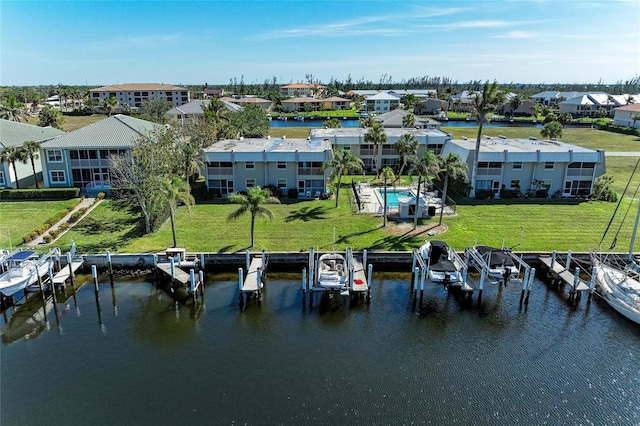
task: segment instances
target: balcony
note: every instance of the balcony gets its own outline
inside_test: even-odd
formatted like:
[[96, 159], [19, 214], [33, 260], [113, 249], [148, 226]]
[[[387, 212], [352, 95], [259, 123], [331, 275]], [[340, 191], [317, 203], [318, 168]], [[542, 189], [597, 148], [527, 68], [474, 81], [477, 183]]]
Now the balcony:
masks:
[[321, 167], [311, 167], [309, 168], [298, 168], [298, 175], [322, 175], [324, 174]]

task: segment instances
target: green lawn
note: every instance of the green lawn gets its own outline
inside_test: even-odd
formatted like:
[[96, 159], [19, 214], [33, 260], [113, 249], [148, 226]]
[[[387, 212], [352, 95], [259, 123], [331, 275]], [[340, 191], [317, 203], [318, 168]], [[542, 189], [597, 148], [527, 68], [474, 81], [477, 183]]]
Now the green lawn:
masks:
[[72, 200], [54, 201], [4, 201], [0, 202], [0, 247], [4, 248], [15, 247], [22, 243], [22, 237], [39, 227], [48, 219], [57, 213], [64, 210], [68, 207], [76, 204], [78, 200], [73, 198]]

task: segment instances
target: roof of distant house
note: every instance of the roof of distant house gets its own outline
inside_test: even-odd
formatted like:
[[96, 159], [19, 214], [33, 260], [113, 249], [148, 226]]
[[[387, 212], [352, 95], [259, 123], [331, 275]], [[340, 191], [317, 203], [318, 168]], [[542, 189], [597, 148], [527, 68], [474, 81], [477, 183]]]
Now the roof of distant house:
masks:
[[244, 97], [240, 98], [226, 97], [222, 97], [221, 100], [232, 103], [241, 104], [243, 103], [250, 104], [268, 103], [272, 103], [272, 101], [265, 99], [257, 97]]
[[350, 102], [350, 99], [343, 98], [335, 96], [333, 96], [326, 98], [322, 99], [322, 101], [329, 102]]
[[323, 152], [331, 149], [331, 143], [328, 141], [320, 140], [273, 138], [268, 137], [266, 138], [246, 138], [221, 140], [204, 149], [205, 152], [267, 152]]
[[125, 115], [117, 114], [76, 130], [50, 140], [46, 141], [41, 145], [45, 148], [71, 148], [80, 147], [111, 148], [116, 147], [129, 148], [136, 140], [153, 130], [163, 127], [158, 124]]
[[0, 148], [4, 148], [10, 146], [22, 146], [25, 141], [31, 141], [42, 142], [65, 134], [65, 132], [56, 128], [49, 126], [45, 127], [41, 127], [19, 122], [12, 121], [8, 120], [0, 119]]
[[320, 84], [315, 84], [299, 83], [295, 83], [293, 84], [292, 84], [281, 86], [281, 89], [303, 89], [320, 88], [325, 88], [325, 86]]
[[[312, 128], [310, 131], [310, 135], [311, 139], [320, 139], [332, 137], [356, 137], [363, 136], [371, 129], [359, 127], [348, 127], [346, 128]], [[416, 137], [425, 137], [423, 136], [439, 137], [448, 136], [446, 133], [436, 129], [394, 128], [384, 128], [383, 130], [388, 137], [403, 137], [401, 136], [408, 133]]]
[[[545, 152], [550, 152], [565, 153], [570, 151], [576, 153], [592, 153], [596, 151], [590, 149], [554, 140], [542, 140], [532, 137], [527, 139], [519, 138], [511, 139], [513, 138], [483, 136], [481, 140], [481, 152], [503, 153], [504, 151], [515, 152], [527, 152], [529, 153], [538, 151]], [[466, 138], [464, 139], [456, 139], [451, 142], [470, 151], [475, 151], [476, 138]]]
[[282, 103], [318, 103], [323, 101], [320, 99], [309, 97], [296, 97], [294, 98], [293, 98], [282, 101]]
[[167, 84], [149, 83], [126, 83], [122, 84], [117, 84], [105, 86], [89, 90], [92, 92], [103, 92], [110, 91], [108, 92], [127, 91], [187, 91], [187, 88]]
[[[171, 116], [180, 114], [185, 115], [204, 114], [203, 107], [207, 107], [211, 101], [207, 99], [205, 100], [195, 100], [177, 107], [175, 107], [166, 112], [166, 116], [167, 115]], [[233, 103], [225, 101], [223, 97], [220, 100], [225, 106], [229, 111], [234, 112], [238, 111], [242, 109], [242, 107]]]
[[372, 100], [388, 100], [399, 101], [400, 97], [396, 95], [384, 92], [383, 92], [370, 96], [367, 97], [367, 101]]
[[630, 104], [616, 108], [614, 108], [614, 111], [625, 111], [636, 112], [640, 112], [640, 104]]

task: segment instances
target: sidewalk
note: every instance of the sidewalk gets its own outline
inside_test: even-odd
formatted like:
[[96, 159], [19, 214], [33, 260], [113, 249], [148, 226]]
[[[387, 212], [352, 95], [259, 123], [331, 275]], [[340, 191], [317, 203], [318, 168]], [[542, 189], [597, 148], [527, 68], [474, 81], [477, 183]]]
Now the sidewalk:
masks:
[[[89, 208], [86, 212], [80, 219], [70, 226], [67, 230], [71, 229], [77, 223], [83, 218], [94, 208], [99, 205], [102, 200], [98, 200], [97, 203], [95, 198], [85, 198], [71, 211], [62, 219], [51, 227], [44, 234], [39, 236], [30, 242], [26, 243], [26, 246], [30, 246], [33, 247], [45, 244], [43, 238], [44, 235], [48, 234], [52, 230], [58, 229], [62, 223], [66, 223], [71, 216], [77, 211], [83, 208]], [[66, 230], [56, 237], [56, 240], [67, 231]], [[49, 243], [50, 245], [56, 241], [54, 240]]]

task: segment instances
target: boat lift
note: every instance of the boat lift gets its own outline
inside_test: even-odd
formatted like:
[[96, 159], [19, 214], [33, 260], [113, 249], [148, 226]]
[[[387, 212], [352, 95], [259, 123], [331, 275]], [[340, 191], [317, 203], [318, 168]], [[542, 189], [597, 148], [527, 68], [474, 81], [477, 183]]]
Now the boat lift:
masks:
[[[535, 276], [535, 269], [530, 266], [523, 260], [522, 256], [519, 257], [510, 251], [506, 250], [506, 252], [518, 267], [518, 275], [524, 273], [522, 280], [522, 287], [520, 301], [520, 306], [524, 305], [528, 305], [531, 289]], [[471, 247], [465, 247], [465, 261], [468, 267], [472, 266], [481, 273], [478, 292], [478, 304], [480, 304], [485, 280], [488, 276], [491, 253], [488, 253], [486, 260], [483, 256], [478, 255]]]

